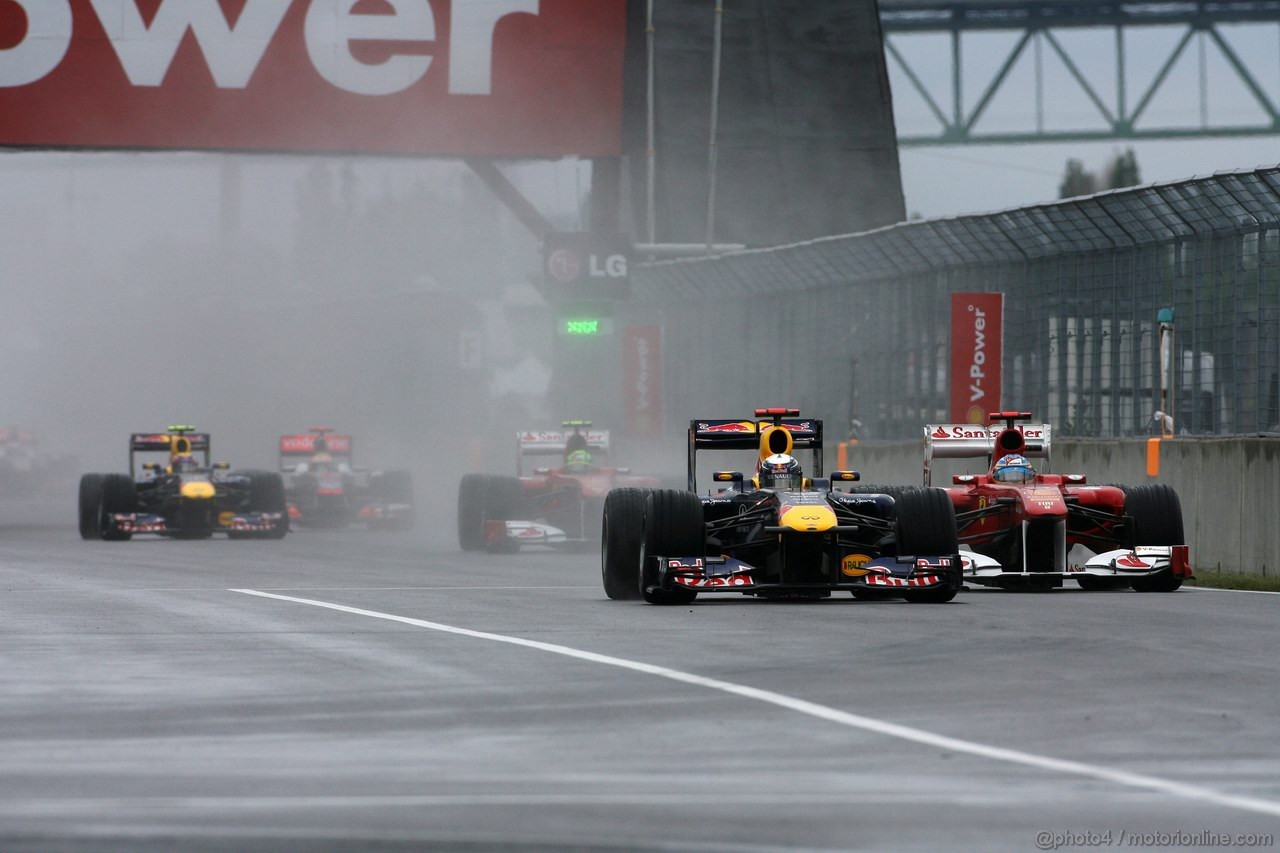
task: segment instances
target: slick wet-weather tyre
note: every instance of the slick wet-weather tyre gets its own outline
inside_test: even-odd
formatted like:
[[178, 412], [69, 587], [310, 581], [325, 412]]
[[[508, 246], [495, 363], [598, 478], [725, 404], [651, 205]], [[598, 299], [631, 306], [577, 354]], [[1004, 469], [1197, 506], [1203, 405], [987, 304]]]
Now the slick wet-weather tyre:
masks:
[[[1132, 520], [1133, 545], [1165, 546], [1186, 544], [1180, 501], [1175, 491], [1166, 484], [1147, 484], [1130, 488], [1126, 494], [1125, 511]], [[1171, 592], [1180, 588], [1183, 579], [1168, 572], [1161, 575], [1134, 579], [1133, 588], [1139, 592]]]
[[[913, 488], [903, 490], [896, 498], [896, 540], [899, 555], [945, 556], [958, 553], [958, 534], [953, 503], [946, 491], [934, 488]], [[959, 590], [954, 588], [905, 590], [902, 596], [910, 603], [944, 603], [953, 600]]]
[[79, 485], [78, 510], [78, 525], [81, 538], [87, 540], [99, 540], [103, 537], [100, 522], [103, 474], [86, 474], [81, 477]]
[[459, 543], [463, 551], [481, 551], [484, 547], [484, 533], [483, 529], [485, 509], [484, 501], [489, 477], [479, 474], [468, 474], [463, 476], [459, 486], [457, 517]]
[[701, 503], [696, 494], [679, 490], [660, 489], [650, 491], [646, 498], [640, 567], [640, 592], [646, 602], [657, 605], [677, 605], [692, 602], [697, 594], [691, 589], [679, 588], [664, 591], [657, 587], [658, 571], [656, 556], [703, 557], [705, 549], [705, 528]]
[[614, 600], [637, 600], [641, 598], [640, 583], [640, 564], [647, 490], [638, 488], [622, 488], [609, 491], [602, 512], [601, 548], [602, 580], [607, 597]]
[[107, 474], [102, 477], [102, 499], [100, 504], [99, 523], [100, 537], [107, 541], [129, 541], [133, 534], [116, 530], [107, 520], [110, 515], [118, 513], [136, 513], [138, 509], [137, 493], [134, 481], [128, 475], [118, 474]]

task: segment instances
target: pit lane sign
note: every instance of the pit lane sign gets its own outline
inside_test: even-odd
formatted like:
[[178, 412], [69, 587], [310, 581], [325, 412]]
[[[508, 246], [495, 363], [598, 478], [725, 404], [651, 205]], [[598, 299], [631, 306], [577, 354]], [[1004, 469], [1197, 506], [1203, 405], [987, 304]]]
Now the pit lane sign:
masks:
[[628, 286], [631, 248], [630, 240], [621, 235], [604, 235], [591, 233], [560, 232], [547, 235], [544, 246], [544, 279], [553, 293], [586, 297], [624, 297]]
[[0, 0], [0, 146], [213, 149], [483, 156], [597, 156], [619, 154], [626, 0]]
[[959, 423], [986, 424], [988, 412], [1000, 410], [1002, 389], [1003, 293], [954, 293], [951, 298], [950, 419]]

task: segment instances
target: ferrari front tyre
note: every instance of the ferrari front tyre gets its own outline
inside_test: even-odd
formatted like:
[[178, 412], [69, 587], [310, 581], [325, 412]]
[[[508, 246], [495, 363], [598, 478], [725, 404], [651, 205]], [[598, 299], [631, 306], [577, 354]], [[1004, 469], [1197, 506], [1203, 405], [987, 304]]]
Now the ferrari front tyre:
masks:
[[459, 486], [457, 514], [457, 521], [459, 542], [463, 551], [478, 551], [484, 548], [484, 530], [485, 498], [489, 477], [479, 474], [468, 474], [463, 476]]
[[121, 474], [108, 474], [102, 476], [102, 499], [100, 503], [99, 520], [100, 538], [107, 541], [129, 541], [133, 534], [117, 530], [109, 516], [117, 513], [121, 514], [136, 513], [138, 509], [137, 494], [135, 483], [130, 476]]
[[621, 488], [610, 491], [605, 499], [602, 516], [601, 547], [602, 582], [607, 597], [614, 600], [636, 600], [641, 598], [640, 585], [640, 565], [644, 518], [647, 490], [639, 488]]
[[896, 498], [896, 532], [897, 554], [902, 555], [925, 556], [939, 556], [952, 555], [958, 552], [958, 535], [954, 507], [947, 492], [938, 488], [910, 488], [903, 490]]
[[657, 489], [647, 493], [640, 561], [640, 593], [646, 602], [657, 605], [677, 605], [691, 603], [696, 597], [696, 591], [683, 587], [663, 590], [658, 587], [658, 568], [656, 556], [703, 557], [705, 550], [705, 527], [701, 502], [695, 493], [679, 490]]
[[[1147, 484], [1130, 488], [1126, 494], [1125, 511], [1132, 521], [1133, 545], [1156, 546], [1185, 545], [1185, 538], [1180, 501], [1175, 491], [1166, 484]], [[1171, 592], [1180, 588], [1183, 579], [1173, 575], [1171, 570], [1158, 575], [1135, 578], [1132, 587], [1139, 592]]]
[[98, 540], [102, 538], [100, 519], [102, 496], [103, 475], [90, 473], [82, 476], [79, 485], [78, 511], [79, 531], [81, 538], [87, 540]]

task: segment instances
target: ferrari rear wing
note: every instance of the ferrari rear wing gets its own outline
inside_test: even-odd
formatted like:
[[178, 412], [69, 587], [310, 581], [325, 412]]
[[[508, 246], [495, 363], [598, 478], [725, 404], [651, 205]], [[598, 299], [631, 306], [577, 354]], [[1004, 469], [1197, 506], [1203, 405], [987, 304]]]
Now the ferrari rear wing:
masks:
[[1020, 453], [1027, 457], [1045, 459], [1048, 471], [1051, 447], [1051, 426], [1047, 424], [1018, 424], [1013, 426], [973, 424], [931, 424], [924, 427], [925, 451], [923, 482], [926, 487], [931, 485], [932, 460], [936, 458], [985, 458], [987, 467], [992, 464], [996, 451]]
[[524, 475], [523, 464], [526, 457], [547, 456], [559, 456], [563, 458], [570, 448], [568, 446], [570, 438], [577, 434], [586, 442], [581, 447], [593, 454], [608, 455], [610, 447], [610, 434], [608, 430], [586, 429], [568, 430], [525, 430], [517, 433], [517, 475]]

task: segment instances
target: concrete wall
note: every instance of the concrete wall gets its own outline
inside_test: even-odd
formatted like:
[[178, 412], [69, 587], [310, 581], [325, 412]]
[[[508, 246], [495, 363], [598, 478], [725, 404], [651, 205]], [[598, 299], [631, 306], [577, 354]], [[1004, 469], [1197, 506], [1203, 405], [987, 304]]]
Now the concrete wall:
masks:
[[[1280, 575], [1280, 438], [1225, 438], [1217, 439], [1180, 439], [1161, 443], [1159, 478], [1146, 476], [1146, 439], [1054, 441], [1051, 471], [1086, 474], [1090, 482], [1135, 485], [1151, 482], [1166, 483], [1179, 493], [1193, 566], [1198, 570]], [[848, 459], [850, 467], [861, 472], [864, 483], [920, 483], [922, 479], [923, 442], [894, 443], [866, 443], [850, 448]], [[984, 460], [935, 460], [933, 484], [950, 485], [950, 474], [982, 470]], [[835, 467], [835, 448], [828, 452], [829, 467]]]

